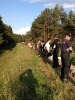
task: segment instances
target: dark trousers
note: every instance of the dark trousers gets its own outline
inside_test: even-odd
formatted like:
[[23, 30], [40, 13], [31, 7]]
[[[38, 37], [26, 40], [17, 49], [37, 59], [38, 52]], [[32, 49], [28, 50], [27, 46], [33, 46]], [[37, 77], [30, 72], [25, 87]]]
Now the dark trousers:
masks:
[[61, 78], [67, 78], [69, 73], [71, 64], [70, 59], [70, 55], [67, 53], [61, 53], [61, 59], [62, 63], [61, 72]]
[[51, 52], [48, 52], [46, 49], [45, 53], [46, 51], [46, 57], [49, 58], [47, 57], [52, 56]]
[[56, 67], [58, 67], [58, 52], [54, 51], [53, 54], [53, 65], [54, 69]]

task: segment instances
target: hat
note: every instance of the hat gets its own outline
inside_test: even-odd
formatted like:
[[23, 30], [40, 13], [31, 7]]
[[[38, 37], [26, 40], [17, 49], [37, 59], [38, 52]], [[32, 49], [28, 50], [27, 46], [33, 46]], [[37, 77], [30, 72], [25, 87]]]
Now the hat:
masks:
[[67, 33], [66, 35], [70, 37], [72, 36], [71, 33]]

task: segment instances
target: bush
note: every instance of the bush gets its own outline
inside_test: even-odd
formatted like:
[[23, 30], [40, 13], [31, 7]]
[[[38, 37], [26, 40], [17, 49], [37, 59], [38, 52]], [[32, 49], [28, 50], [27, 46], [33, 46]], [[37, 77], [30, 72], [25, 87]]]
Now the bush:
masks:
[[75, 55], [73, 53], [70, 58], [71, 60], [71, 62], [74, 66], [75, 64]]

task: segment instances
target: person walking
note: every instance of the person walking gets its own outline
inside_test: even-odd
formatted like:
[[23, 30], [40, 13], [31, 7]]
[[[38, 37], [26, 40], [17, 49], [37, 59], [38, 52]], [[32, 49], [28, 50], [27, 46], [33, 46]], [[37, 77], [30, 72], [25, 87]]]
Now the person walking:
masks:
[[52, 44], [53, 54], [53, 68], [57, 68], [59, 66], [58, 61], [58, 55], [60, 48], [60, 40], [58, 38], [58, 34], [55, 34], [54, 36], [54, 40]]
[[67, 82], [68, 80], [68, 76], [70, 69], [71, 63], [70, 58], [70, 54], [72, 51], [72, 45], [70, 41], [71, 37], [71, 33], [66, 33], [65, 37], [62, 42], [61, 45], [61, 57], [62, 65], [61, 70], [61, 74], [60, 78], [63, 82]]
[[40, 52], [41, 42], [40, 40], [36, 43], [37, 47], [36, 46], [37, 50], [38, 56], [40, 56]]
[[51, 41], [48, 37], [48, 39], [44, 47], [46, 52], [46, 60], [48, 60], [48, 58], [50, 55], [50, 45]]

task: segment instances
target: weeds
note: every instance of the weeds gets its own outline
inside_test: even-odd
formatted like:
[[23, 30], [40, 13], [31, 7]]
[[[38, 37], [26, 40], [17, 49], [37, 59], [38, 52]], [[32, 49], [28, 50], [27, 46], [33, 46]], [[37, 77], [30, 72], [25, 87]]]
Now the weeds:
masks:
[[33, 50], [31, 51], [28, 47], [24, 45], [22, 49], [21, 46], [23, 44], [17, 44], [15, 48], [11, 51], [7, 50], [9, 51], [4, 52], [4, 54], [0, 56], [0, 100], [74, 100], [75, 96], [75, 89], [74, 80], [70, 81], [67, 83], [66, 84], [62, 83], [59, 77], [60, 73], [58, 71], [60, 70], [54, 70], [50, 64], [51, 63], [45, 63], [42, 58], [37, 56], [37, 55]]

